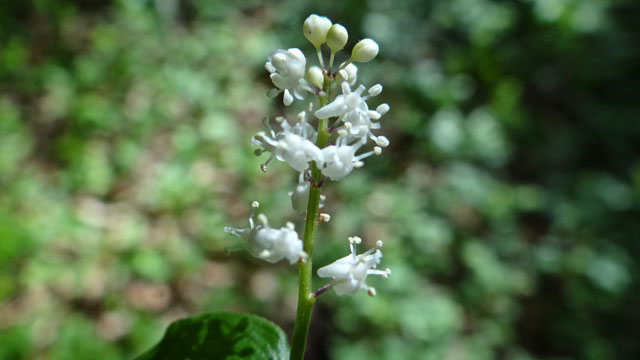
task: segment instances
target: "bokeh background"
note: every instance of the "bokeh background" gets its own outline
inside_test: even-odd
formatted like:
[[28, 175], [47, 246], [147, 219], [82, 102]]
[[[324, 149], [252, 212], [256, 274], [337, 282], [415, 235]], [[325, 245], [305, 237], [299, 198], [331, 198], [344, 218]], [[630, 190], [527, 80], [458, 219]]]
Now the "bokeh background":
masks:
[[608, 0], [491, 0], [407, 1], [381, 0], [330, 2], [295, 1], [97, 0], [8, 0], [0, 3], [0, 359], [132, 359], [159, 339], [168, 323], [178, 318], [218, 310], [251, 312], [270, 318], [291, 334], [295, 313], [297, 279], [295, 266], [265, 264], [242, 251], [224, 252], [242, 242], [222, 232], [224, 225], [246, 227], [251, 201], [258, 200], [276, 227], [291, 219], [302, 229], [302, 218], [291, 210], [287, 196], [297, 177], [285, 163], [273, 163], [264, 175], [249, 143], [264, 116], [295, 115], [301, 106], [289, 108], [265, 96], [270, 84], [263, 66], [268, 53], [277, 48], [300, 47], [315, 61], [300, 28], [305, 17], [316, 11], [348, 27], [351, 47], [364, 36], [376, 39], [382, 49], [376, 61], [360, 66], [360, 81], [367, 85], [383, 82], [383, 95], [373, 100], [390, 103], [392, 111], [381, 120], [392, 146], [344, 180], [327, 186], [327, 207], [333, 219], [320, 229], [315, 264], [324, 265], [347, 253], [347, 235], [361, 235], [368, 249], [378, 238], [386, 241], [382, 267], [392, 267], [393, 277], [368, 281], [378, 289], [378, 297], [322, 295], [315, 309], [307, 359], [640, 359], [640, 290], [638, 286], [640, 257], [640, 91], [640, 7], [632, 1]]

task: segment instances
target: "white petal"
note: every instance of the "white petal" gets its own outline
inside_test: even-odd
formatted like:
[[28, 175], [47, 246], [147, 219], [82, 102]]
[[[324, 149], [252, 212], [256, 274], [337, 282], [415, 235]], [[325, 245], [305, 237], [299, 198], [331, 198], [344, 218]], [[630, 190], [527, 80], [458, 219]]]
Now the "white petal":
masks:
[[283, 102], [285, 106], [290, 106], [293, 101], [293, 97], [288, 90], [285, 89], [284, 92]]
[[344, 97], [339, 96], [331, 103], [326, 105], [315, 112], [314, 115], [319, 119], [326, 119], [332, 117], [336, 117], [346, 112], [347, 110], [347, 105], [343, 102]]
[[363, 281], [353, 280], [347, 280], [335, 284], [334, 289], [337, 295], [342, 296], [350, 295], [354, 294], [359, 291], [364, 283]]

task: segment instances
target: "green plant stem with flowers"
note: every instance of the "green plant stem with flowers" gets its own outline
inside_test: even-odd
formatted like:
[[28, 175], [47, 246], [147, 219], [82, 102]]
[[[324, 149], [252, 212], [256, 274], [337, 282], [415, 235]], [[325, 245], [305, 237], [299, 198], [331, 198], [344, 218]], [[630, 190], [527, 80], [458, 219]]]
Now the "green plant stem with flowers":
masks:
[[[319, 168], [313, 162], [311, 176], [314, 182], [319, 185], [310, 188], [303, 240], [303, 247], [308, 256], [307, 261], [298, 263], [299, 273], [299, 284], [297, 312], [291, 350], [291, 359], [302, 359], [304, 355], [313, 307], [316, 298], [312, 290], [312, 262], [315, 238], [318, 223], [320, 199], [322, 188], [322, 174]], [[328, 119], [319, 119], [318, 134], [316, 145], [320, 148], [324, 148], [329, 140], [328, 123]], [[330, 88], [333, 79], [325, 73], [324, 78], [323, 95], [318, 95], [318, 99], [321, 107], [327, 105]]]
[[[349, 175], [353, 170], [363, 166], [365, 158], [379, 154], [390, 144], [386, 137], [373, 134], [380, 128], [379, 120], [390, 108], [384, 102], [371, 111], [366, 100], [381, 94], [382, 84], [371, 86], [365, 95], [366, 86], [360, 84], [355, 90], [358, 69], [354, 63], [368, 62], [377, 56], [379, 50], [376, 42], [365, 38], [354, 45], [350, 58], [335, 67], [336, 54], [344, 48], [348, 39], [348, 32], [341, 24], [334, 24], [326, 17], [311, 15], [304, 21], [303, 34], [315, 47], [319, 65], [307, 67], [306, 58], [299, 48], [276, 50], [270, 54], [265, 66], [275, 87], [268, 94], [273, 97], [283, 94], [283, 103], [287, 106], [311, 93], [317, 97], [319, 108], [313, 112], [313, 102], [307, 104], [306, 111], [300, 112], [293, 125], [283, 117], [275, 117], [281, 129], [277, 133], [265, 119], [266, 131], [259, 132], [252, 139], [256, 155], [271, 153], [261, 168], [267, 172], [267, 165], [274, 159], [285, 162], [299, 174], [297, 184], [290, 194], [293, 211], [306, 214], [303, 238], [300, 239], [293, 223], [289, 222], [282, 228], [271, 228], [266, 215], [254, 213], [260, 207], [257, 201], [253, 202], [248, 228], [225, 227], [225, 231], [241, 238], [246, 244], [250, 254], [272, 264], [284, 260], [298, 265], [299, 275], [298, 305], [291, 349], [286, 345], [286, 338], [281, 329], [264, 319], [250, 315], [226, 313], [216, 313], [179, 321], [171, 325], [162, 341], [139, 359], [164, 359], [167, 351], [175, 351], [184, 357], [228, 357], [235, 355], [255, 354], [254, 358], [287, 359], [299, 360], [304, 358], [313, 307], [317, 297], [332, 289], [339, 296], [352, 295], [363, 289], [373, 297], [377, 291], [365, 282], [367, 275], [389, 276], [390, 270], [377, 270], [382, 257], [382, 241], [378, 240], [373, 248], [359, 255], [355, 248], [363, 240], [356, 236], [349, 237], [350, 254], [318, 269], [317, 273], [320, 278], [331, 278], [330, 282], [314, 291], [312, 281], [313, 259], [316, 233], [319, 222], [328, 222], [331, 216], [320, 212], [324, 199], [322, 188], [329, 180], [338, 181]], [[330, 51], [329, 61], [326, 67], [321, 49], [326, 44]], [[371, 141], [374, 149], [356, 154]], [[316, 128], [311, 123], [314, 117], [318, 120]], [[332, 96], [339, 88], [342, 94]]]

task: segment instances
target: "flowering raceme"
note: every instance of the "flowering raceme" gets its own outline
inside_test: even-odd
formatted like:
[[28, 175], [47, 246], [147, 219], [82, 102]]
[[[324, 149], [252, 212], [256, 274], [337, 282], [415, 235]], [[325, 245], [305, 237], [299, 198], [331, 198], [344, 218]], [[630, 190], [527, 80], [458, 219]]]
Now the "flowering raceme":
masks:
[[[358, 83], [358, 66], [354, 63], [367, 63], [379, 54], [378, 44], [372, 39], [361, 40], [355, 44], [350, 55], [334, 66], [334, 62], [348, 42], [348, 31], [343, 25], [333, 23], [328, 18], [314, 14], [308, 17], [303, 24], [303, 33], [317, 51], [318, 65], [307, 65], [307, 59], [299, 48], [277, 49], [268, 56], [265, 67], [275, 88], [269, 91], [270, 97], [283, 93], [283, 103], [287, 106], [293, 105], [294, 99], [303, 100], [310, 92], [318, 102], [310, 101], [302, 112], [291, 122], [283, 117], [274, 118], [280, 131], [275, 131], [265, 118], [266, 131], [258, 132], [251, 140], [256, 155], [270, 154], [260, 168], [264, 171], [274, 158], [287, 164], [298, 173], [298, 181], [290, 195], [293, 211], [306, 216], [302, 240], [291, 222], [279, 229], [269, 227], [265, 214], [254, 215], [258, 204], [254, 202], [248, 228], [225, 227], [225, 231], [243, 239], [251, 255], [271, 263], [286, 259], [291, 264], [298, 263], [300, 282], [297, 314], [290, 359], [302, 359], [311, 310], [316, 297], [332, 288], [340, 296], [356, 294], [359, 290], [366, 290], [372, 297], [377, 291], [365, 282], [368, 275], [389, 276], [390, 270], [376, 270], [382, 259], [382, 241], [378, 241], [375, 247], [358, 256], [355, 245], [362, 243], [358, 236], [350, 237], [351, 254], [318, 269], [317, 274], [322, 278], [331, 278], [330, 282], [316, 291], [311, 290], [311, 268], [317, 223], [329, 221], [331, 215], [319, 212], [326, 199], [321, 193], [327, 183], [345, 178], [355, 169], [365, 166], [363, 160], [372, 155], [380, 155], [390, 142], [385, 136], [377, 135], [381, 128], [381, 119], [391, 108], [384, 102], [370, 107], [369, 103], [382, 93], [383, 86], [377, 83], [369, 87]], [[322, 52], [323, 46], [329, 49], [329, 58], [326, 62]]]

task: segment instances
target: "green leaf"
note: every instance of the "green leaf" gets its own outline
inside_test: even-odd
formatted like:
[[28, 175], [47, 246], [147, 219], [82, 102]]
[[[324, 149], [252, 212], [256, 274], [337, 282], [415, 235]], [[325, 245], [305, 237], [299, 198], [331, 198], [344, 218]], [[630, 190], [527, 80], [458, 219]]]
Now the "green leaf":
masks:
[[202, 360], [225, 359], [264, 359], [285, 360], [289, 359], [289, 349], [286, 336], [280, 327], [265, 319], [254, 315], [234, 313], [213, 313], [179, 320], [171, 324], [161, 341], [152, 349], [138, 357], [137, 360]]

